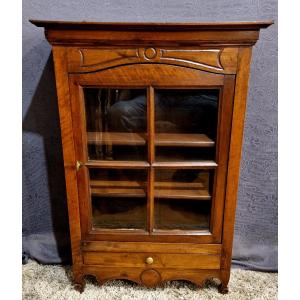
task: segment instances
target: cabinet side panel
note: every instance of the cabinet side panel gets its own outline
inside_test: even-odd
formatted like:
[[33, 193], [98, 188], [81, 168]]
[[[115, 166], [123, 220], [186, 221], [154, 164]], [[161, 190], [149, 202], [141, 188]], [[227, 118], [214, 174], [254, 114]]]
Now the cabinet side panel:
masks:
[[76, 173], [75, 160], [76, 162], [73, 136], [71, 108], [70, 102], [67, 67], [67, 57], [65, 47], [55, 46], [53, 48], [53, 53], [55, 69], [56, 85], [57, 90], [58, 102], [60, 121], [62, 141], [64, 162], [65, 175], [67, 196], [68, 208], [71, 242], [73, 266], [75, 274], [79, 269], [82, 263], [80, 251], [80, 242], [81, 238], [80, 221], [78, 198]]
[[240, 164], [242, 144], [245, 112], [246, 108], [247, 92], [251, 57], [252, 47], [246, 47], [239, 50], [238, 69], [236, 80], [236, 85], [234, 99], [232, 126], [229, 157], [228, 172], [227, 185], [225, 203], [223, 234], [223, 245], [221, 267], [223, 272], [222, 279], [223, 284], [227, 285], [229, 279], [232, 253], [232, 247], [234, 230], [235, 212], [237, 200], [237, 196]]

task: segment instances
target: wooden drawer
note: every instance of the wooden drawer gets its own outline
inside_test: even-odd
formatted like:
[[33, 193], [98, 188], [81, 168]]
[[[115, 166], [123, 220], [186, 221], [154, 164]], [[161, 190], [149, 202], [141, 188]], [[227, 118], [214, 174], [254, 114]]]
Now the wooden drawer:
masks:
[[[163, 253], [119, 253], [97, 252], [86, 252], [83, 254], [84, 264], [89, 265], [101, 265], [109, 267], [132, 267], [171, 268], [196, 269], [220, 269], [220, 255], [187, 254], [181, 254], [173, 253], [169, 254]], [[147, 263], [147, 257], [150, 261], [150, 263]], [[151, 264], [151, 259], [148, 258], [152, 258], [153, 262]]]

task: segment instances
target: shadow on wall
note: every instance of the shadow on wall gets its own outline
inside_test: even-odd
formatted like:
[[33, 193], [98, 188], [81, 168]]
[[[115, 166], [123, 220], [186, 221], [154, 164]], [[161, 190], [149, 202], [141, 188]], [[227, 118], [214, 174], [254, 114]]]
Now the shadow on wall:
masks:
[[[51, 53], [48, 59], [39, 82], [35, 91], [29, 108], [23, 122], [23, 131], [35, 134], [42, 136], [45, 158], [41, 158], [44, 170], [38, 170], [37, 174], [41, 174], [46, 176], [48, 181], [48, 187], [42, 187], [48, 190], [48, 197], [43, 195], [39, 195], [38, 202], [33, 205], [29, 204], [29, 208], [23, 204], [26, 208], [24, 213], [27, 214], [30, 209], [30, 218], [34, 218], [33, 214], [48, 207], [48, 211], [44, 211], [34, 224], [25, 229], [27, 237], [32, 235], [28, 242], [26, 255], [42, 262], [60, 262], [69, 263], [71, 259], [69, 230], [65, 184], [61, 138], [54, 72], [53, 58]], [[29, 201], [32, 191], [30, 190], [22, 201]], [[33, 178], [33, 184], [41, 184], [41, 182], [36, 182], [38, 179]], [[41, 228], [41, 234], [36, 234], [37, 228]]]

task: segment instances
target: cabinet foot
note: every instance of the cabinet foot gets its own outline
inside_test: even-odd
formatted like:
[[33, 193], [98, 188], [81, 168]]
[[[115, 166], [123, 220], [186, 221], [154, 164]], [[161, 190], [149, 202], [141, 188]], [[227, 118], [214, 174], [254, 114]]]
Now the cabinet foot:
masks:
[[84, 291], [85, 285], [86, 284], [74, 284], [74, 289], [80, 293], [82, 293]]
[[84, 291], [86, 283], [83, 277], [81, 275], [78, 279], [78, 277], [74, 279], [73, 285], [75, 290], [81, 293]]
[[218, 292], [222, 294], [228, 294], [229, 290], [227, 284], [225, 285], [221, 283], [218, 287]]

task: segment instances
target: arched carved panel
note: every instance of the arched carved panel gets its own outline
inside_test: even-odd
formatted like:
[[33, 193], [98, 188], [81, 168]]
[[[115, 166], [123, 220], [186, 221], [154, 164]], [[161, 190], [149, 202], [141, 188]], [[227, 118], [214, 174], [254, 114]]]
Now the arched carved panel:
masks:
[[224, 83], [224, 75], [204, 71], [191, 68], [187, 68], [180, 66], [157, 64], [142, 64], [136, 65], [132, 64], [126, 65], [121, 65], [120, 67], [103, 69], [101, 72], [89, 73], [75, 73], [70, 75], [70, 78], [74, 81], [83, 86], [95, 85], [95, 81], [100, 86], [117, 86], [121, 87], [130, 85], [135, 86], [157, 86], [174, 87], [174, 81], [179, 86], [187, 87], [188, 86], [222, 86]]
[[183, 66], [189, 68], [197, 69], [209, 72], [225, 74], [235, 74], [236, 70], [238, 48], [232, 48], [192, 49], [186, 48], [182, 49], [150, 47], [144, 48], [125, 48], [121, 49], [97, 48], [74, 48], [68, 49], [68, 62], [69, 72], [74, 73], [84, 73], [95, 72], [124, 65], [135, 64], [149, 64], [153, 63], [160, 64], [165, 64], [179, 66]]

